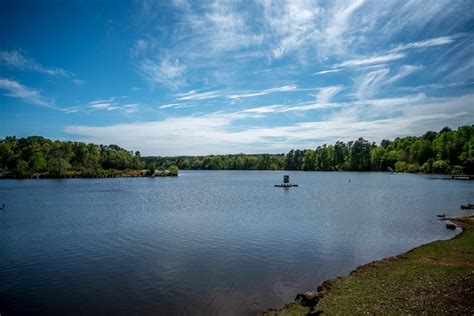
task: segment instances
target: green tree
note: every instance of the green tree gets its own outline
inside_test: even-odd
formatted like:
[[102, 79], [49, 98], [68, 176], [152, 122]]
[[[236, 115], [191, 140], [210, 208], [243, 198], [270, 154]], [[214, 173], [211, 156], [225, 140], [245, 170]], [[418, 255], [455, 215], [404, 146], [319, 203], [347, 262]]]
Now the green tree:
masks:
[[62, 177], [66, 175], [67, 171], [69, 171], [71, 167], [70, 163], [65, 159], [63, 158], [53, 158], [49, 160], [48, 165], [48, 173], [52, 176], [58, 177]]

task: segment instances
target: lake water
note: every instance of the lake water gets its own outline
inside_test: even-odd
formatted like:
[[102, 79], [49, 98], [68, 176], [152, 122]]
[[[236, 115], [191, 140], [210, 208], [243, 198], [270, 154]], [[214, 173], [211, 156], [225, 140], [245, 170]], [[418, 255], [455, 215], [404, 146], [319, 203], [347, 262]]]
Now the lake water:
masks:
[[[0, 180], [0, 204], [7, 203], [8, 210], [0, 214], [0, 311], [1, 315], [32, 314], [65, 315], [94, 314], [145, 315], [149, 314], [178, 315], [259, 314], [263, 309], [280, 307], [301, 292], [315, 289], [323, 280], [350, 272], [358, 265], [400, 253], [430, 241], [452, 237], [456, 232], [447, 230], [435, 214], [462, 215], [470, 212], [460, 210], [459, 205], [474, 201], [474, 187], [472, 182], [443, 180], [421, 175], [374, 173], [347, 173], [260, 171], [182, 171], [178, 178], [83, 179], [61, 180]], [[301, 185], [292, 189], [274, 188], [274, 184], [282, 182], [282, 174], [290, 174], [290, 180]]]

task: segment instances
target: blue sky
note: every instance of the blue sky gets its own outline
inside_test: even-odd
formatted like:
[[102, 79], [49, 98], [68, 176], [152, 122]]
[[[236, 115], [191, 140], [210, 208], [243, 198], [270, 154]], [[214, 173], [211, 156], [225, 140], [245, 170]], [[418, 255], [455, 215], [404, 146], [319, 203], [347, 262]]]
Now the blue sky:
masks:
[[233, 153], [279, 153], [294, 148], [314, 148], [318, 145], [362, 138], [378, 142], [385, 138], [420, 134], [447, 126], [454, 128], [474, 122], [474, 8], [472, 0], [400, 1], [185, 1], [76, 1], [1, 1], [0, 6], [0, 137], [40, 135], [50, 138], [119, 145], [128, 149], [139, 150], [145, 155], [187, 155]]

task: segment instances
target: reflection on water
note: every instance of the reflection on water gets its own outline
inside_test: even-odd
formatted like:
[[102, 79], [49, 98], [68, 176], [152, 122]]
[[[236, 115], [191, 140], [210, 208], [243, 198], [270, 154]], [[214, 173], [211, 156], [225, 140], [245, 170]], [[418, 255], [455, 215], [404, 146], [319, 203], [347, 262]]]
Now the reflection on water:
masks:
[[459, 209], [459, 205], [474, 200], [474, 190], [471, 182], [441, 180], [419, 175], [371, 173], [335, 173], [289, 172], [292, 182], [300, 184], [298, 188], [274, 188], [273, 184], [280, 183], [285, 172], [257, 171], [183, 171], [178, 178], [97, 179], [0, 181], [0, 203], [8, 204], [8, 211], [0, 214], [0, 313], [5, 315], [24, 314], [188, 314], [255, 314], [268, 307], [278, 307], [294, 298], [296, 293], [314, 289], [325, 279], [348, 272], [361, 264], [405, 251], [426, 242], [453, 236], [435, 216], [439, 213], [450, 215], [468, 213]]

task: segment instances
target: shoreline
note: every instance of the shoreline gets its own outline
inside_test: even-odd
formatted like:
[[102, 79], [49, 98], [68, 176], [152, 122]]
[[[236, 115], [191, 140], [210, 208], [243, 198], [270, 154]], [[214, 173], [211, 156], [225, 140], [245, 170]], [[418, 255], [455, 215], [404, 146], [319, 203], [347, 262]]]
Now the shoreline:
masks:
[[474, 297], [474, 214], [460, 217], [447, 217], [443, 221], [453, 223], [463, 230], [452, 238], [445, 240], [438, 240], [421, 245], [401, 254], [374, 261], [357, 267], [348, 274], [324, 281], [317, 287], [317, 291], [297, 294], [293, 302], [285, 304], [281, 309], [270, 309], [263, 311], [263, 315], [319, 315], [323, 313], [332, 314], [408, 314], [412, 313], [445, 314], [474, 314], [474, 301], [470, 298]]
[[0, 180], [4, 180], [11, 179], [9, 180], [42, 179], [92, 179], [115, 178], [125, 178], [146, 177], [150, 178], [159, 177], [173, 177], [178, 176], [178, 173], [164, 172], [157, 173], [150, 175], [148, 172], [136, 170], [127, 170], [123, 171], [117, 170], [107, 170], [105, 171], [92, 174], [77, 172], [68, 172], [63, 175], [59, 176], [55, 175], [51, 175], [47, 173], [35, 173], [29, 176], [21, 177], [10, 175], [6, 175], [0, 176]]

